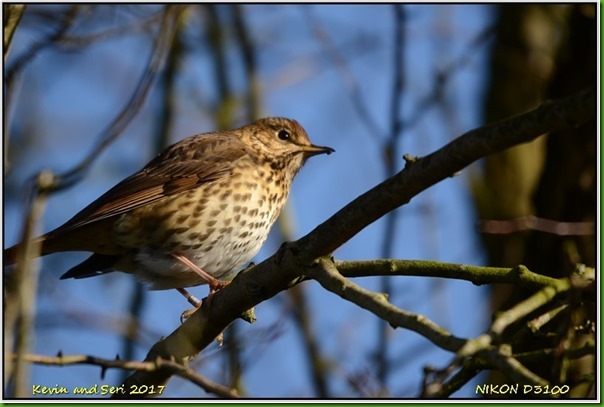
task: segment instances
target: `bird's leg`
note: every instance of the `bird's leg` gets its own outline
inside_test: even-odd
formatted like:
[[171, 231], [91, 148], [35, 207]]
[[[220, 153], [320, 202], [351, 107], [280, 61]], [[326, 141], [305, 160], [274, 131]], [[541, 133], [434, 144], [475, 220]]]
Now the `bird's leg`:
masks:
[[[211, 304], [212, 298], [215, 292], [223, 288], [229, 284], [229, 282], [224, 282], [215, 278], [206, 272], [183, 255], [175, 253], [171, 253], [171, 256], [195, 272], [204, 279], [208, 283], [210, 290], [207, 301], [209, 307]], [[202, 302], [183, 288], [177, 288], [178, 291], [186, 298], [189, 303], [195, 307], [195, 309], [184, 311], [181, 315], [181, 323], [185, 320], [201, 306]]]
[[177, 288], [177, 291], [185, 297], [190, 304], [196, 308], [199, 308], [201, 305], [201, 300], [200, 300], [188, 292], [186, 289], [182, 288]]
[[180, 254], [176, 253], [171, 253], [171, 256], [195, 272], [207, 282], [210, 288], [210, 295], [221, 289], [227, 286], [229, 282], [220, 281], [209, 274], [202, 269], [191, 261], [186, 257]]

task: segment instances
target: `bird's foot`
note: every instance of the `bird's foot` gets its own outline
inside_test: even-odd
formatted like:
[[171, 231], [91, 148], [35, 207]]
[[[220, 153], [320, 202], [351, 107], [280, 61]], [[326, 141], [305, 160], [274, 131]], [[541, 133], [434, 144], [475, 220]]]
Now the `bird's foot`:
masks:
[[[195, 264], [185, 256], [177, 253], [170, 253], [174, 258], [195, 272], [207, 282], [210, 290], [207, 298], [203, 302], [207, 302], [207, 307], [210, 307], [212, 302], [213, 297], [216, 292], [230, 284], [228, 281], [220, 281], [205, 271]], [[195, 307], [195, 309], [184, 311], [181, 315], [181, 323], [192, 315], [197, 309], [201, 307], [203, 301], [201, 301], [189, 293], [183, 288], [178, 288], [178, 291], [186, 298], [189, 303]]]
[[206, 302], [208, 307], [210, 307], [212, 302], [213, 297], [216, 292], [230, 284], [230, 282], [221, 281], [214, 279], [210, 285], [210, 292], [207, 298], [202, 301], [188, 292], [185, 288], [177, 288], [177, 291], [182, 294], [193, 307], [196, 307], [193, 309], [185, 310], [181, 315], [180, 319], [181, 323], [182, 323], [192, 315], [195, 311], [201, 307], [204, 302]]
[[195, 307], [194, 309], [185, 310], [181, 315], [180, 320], [181, 324], [192, 315], [195, 311], [201, 307], [202, 301], [188, 292], [185, 288], [177, 288], [177, 291], [183, 295], [191, 305]]
[[193, 308], [195, 309], [190, 309], [183, 311], [180, 317], [180, 320], [181, 324], [185, 322], [198, 308]]

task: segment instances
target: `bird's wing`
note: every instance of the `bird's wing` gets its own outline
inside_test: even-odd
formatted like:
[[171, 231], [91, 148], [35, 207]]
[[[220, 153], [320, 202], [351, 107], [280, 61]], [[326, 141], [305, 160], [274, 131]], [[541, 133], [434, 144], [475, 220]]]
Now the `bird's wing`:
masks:
[[212, 137], [194, 136], [184, 140], [170, 147], [149, 163], [146, 167], [119, 183], [77, 214], [63, 225], [48, 234], [52, 235], [63, 233], [85, 225], [119, 215], [156, 201], [162, 198], [189, 190], [206, 183], [218, 180], [230, 174], [237, 160], [247, 154], [246, 146], [237, 138], [229, 134], [217, 133]]

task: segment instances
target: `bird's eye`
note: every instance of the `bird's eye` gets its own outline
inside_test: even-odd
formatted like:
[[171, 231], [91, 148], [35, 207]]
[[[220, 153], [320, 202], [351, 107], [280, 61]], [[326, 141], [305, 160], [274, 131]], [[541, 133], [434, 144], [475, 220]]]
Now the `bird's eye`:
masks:
[[280, 130], [278, 133], [278, 138], [281, 140], [289, 140], [291, 136], [290, 137], [290, 133], [286, 130]]

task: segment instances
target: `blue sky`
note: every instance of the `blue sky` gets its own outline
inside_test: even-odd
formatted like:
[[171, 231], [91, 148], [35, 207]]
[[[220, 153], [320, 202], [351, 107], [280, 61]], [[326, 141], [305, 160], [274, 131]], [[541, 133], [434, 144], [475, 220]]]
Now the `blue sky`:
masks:
[[[312, 158], [295, 180], [288, 205], [294, 220], [294, 237], [303, 236], [346, 204], [385, 178], [380, 149], [390, 121], [394, 17], [392, 5], [256, 5], [243, 7], [256, 46], [263, 93], [263, 115], [293, 117], [304, 126], [315, 144], [333, 146], [337, 154]], [[16, 242], [23, 209], [17, 186], [39, 169], [48, 168], [60, 172], [71, 168], [94, 146], [95, 137], [126, 103], [148, 58], [150, 43], [147, 37], [136, 35], [124, 39], [107, 41], [77, 52], [42, 52], [23, 73], [10, 117], [11, 148], [21, 150], [6, 181], [5, 214], [5, 237], [7, 245]], [[489, 42], [473, 47], [469, 46], [493, 21], [493, 6], [473, 5], [406, 5], [404, 85], [401, 114], [405, 120], [414, 115], [419, 104], [434, 87], [436, 73], [467, 57], [467, 63], [452, 73], [444, 91], [444, 103], [423, 112], [417, 124], [401, 135], [396, 156], [398, 170], [403, 168], [402, 154], [426, 155], [466, 131], [483, 124], [481, 112], [487, 77]], [[123, 317], [135, 283], [133, 277], [119, 273], [93, 279], [59, 281], [56, 277], [83, 258], [82, 254], [56, 254], [43, 259], [34, 352], [42, 354], [89, 354], [110, 358], [121, 351], [122, 340], [107, 323]], [[429, 259], [478, 265], [483, 263], [469, 191], [470, 168], [458, 176], [445, 180], [417, 197], [399, 211], [393, 257], [405, 259]], [[288, 298], [283, 294], [256, 307], [257, 321], [253, 326], [237, 322], [244, 341], [244, 358], [249, 364], [244, 381], [250, 397], [303, 397], [313, 394], [297, 330], [288, 317]], [[333, 396], [345, 397], [352, 394], [345, 374], [372, 370], [370, 355], [375, 351], [377, 317], [322, 289], [316, 282], [306, 282], [305, 287], [323, 353], [337, 365], [329, 385]], [[157, 114], [157, 101], [152, 99], [117, 141], [99, 157], [82, 183], [49, 199], [42, 230], [57, 227], [120, 180], [143, 166], [153, 156], [149, 142]], [[415, 277], [393, 278], [392, 303], [409, 311], [424, 314], [458, 336], [476, 336], [486, 328], [489, 318], [488, 290], [468, 283]], [[200, 44], [199, 49], [182, 59], [171, 141], [216, 128], [204, 106], [215, 92], [207, 53]], [[417, 334], [399, 329], [391, 332], [389, 354], [397, 362], [387, 386], [395, 398], [419, 395], [424, 365], [444, 367], [453, 355], [439, 350]], [[142, 322], [150, 332], [136, 350], [140, 360], [152, 344], [178, 327], [180, 313], [188, 306], [177, 292], [148, 292]], [[43, 385], [84, 386], [100, 383], [99, 369], [87, 366], [63, 368], [34, 366], [31, 381]], [[364, 230], [334, 253], [337, 259], [355, 260], [379, 258], [385, 223], [382, 219]], [[308, 14], [302, 9], [307, 7], [343, 57], [346, 69], [336, 66], [309, 26]], [[198, 371], [221, 382], [220, 350], [215, 345], [198, 357]], [[26, 20], [18, 33], [7, 65], [40, 35]], [[171, 380], [166, 397], [203, 397], [205, 393], [178, 379]], [[360, 117], [350, 94], [350, 77], [359, 90], [363, 104], [379, 131], [371, 132]], [[273, 254], [281, 242], [275, 232], [256, 258], [261, 260]], [[234, 83], [241, 85], [241, 69], [235, 53], [229, 55]], [[357, 282], [377, 291], [379, 279], [368, 277]], [[102, 383], [118, 383], [119, 372], [109, 371]], [[454, 396], [474, 397], [473, 387], [468, 385]], [[34, 135], [29, 144], [19, 138], [21, 128]], [[207, 287], [192, 289], [200, 298], [206, 295]], [[119, 15], [104, 24], [120, 24]], [[82, 26], [81, 30], [100, 28]]]

